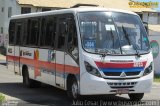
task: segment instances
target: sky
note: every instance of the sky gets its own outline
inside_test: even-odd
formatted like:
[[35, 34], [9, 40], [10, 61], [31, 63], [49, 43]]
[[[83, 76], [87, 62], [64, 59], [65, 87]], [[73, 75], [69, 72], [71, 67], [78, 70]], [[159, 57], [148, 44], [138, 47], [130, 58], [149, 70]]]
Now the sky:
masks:
[[136, 0], [134, 1], [145, 2], [151, 2], [149, 1], [154, 2], [159, 2], [159, 7], [158, 8], [154, 8], [154, 10], [158, 11], [159, 13], [160, 11], [160, 0]]

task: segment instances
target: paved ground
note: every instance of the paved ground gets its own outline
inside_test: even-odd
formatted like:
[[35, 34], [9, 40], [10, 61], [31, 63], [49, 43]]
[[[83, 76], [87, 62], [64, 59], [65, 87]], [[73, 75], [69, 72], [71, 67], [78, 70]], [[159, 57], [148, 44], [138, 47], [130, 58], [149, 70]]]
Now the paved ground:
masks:
[[[44, 85], [40, 88], [32, 88], [34, 89], [27, 88], [22, 84], [22, 80], [21, 76], [17, 76], [12, 73], [11, 71], [6, 68], [6, 66], [0, 65], [0, 92], [4, 94], [5, 95], [7, 100], [11, 100], [6, 103], [15, 103], [19, 102], [18, 106], [19, 105], [22, 105], [22, 103], [26, 105], [47, 105], [51, 104], [54, 105], [58, 103], [62, 105], [62, 104], [66, 106], [67, 105], [75, 103], [76, 102], [71, 101], [70, 102], [67, 98], [66, 92], [63, 91], [47, 85]], [[98, 96], [89, 98], [91, 97], [83, 97], [88, 101], [78, 102], [80, 104], [85, 103], [85, 105], [89, 104], [96, 101], [98, 102], [102, 100], [103, 101], [109, 101], [107, 100], [114, 101], [122, 101], [126, 103], [129, 100], [127, 95], [118, 96], [114, 96], [110, 95], [111, 96], [104, 96], [102, 97]], [[160, 97], [160, 84], [155, 82], [151, 93], [145, 95], [143, 99], [144, 100], [156, 100], [152, 102], [154, 103], [152, 104], [159, 103]], [[139, 104], [144, 104], [149, 102], [147, 101], [144, 101]], [[12, 100], [16, 100], [16, 101], [12, 101]], [[17, 101], [18, 99], [20, 101]], [[98, 101], [96, 100], [100, 100]]]

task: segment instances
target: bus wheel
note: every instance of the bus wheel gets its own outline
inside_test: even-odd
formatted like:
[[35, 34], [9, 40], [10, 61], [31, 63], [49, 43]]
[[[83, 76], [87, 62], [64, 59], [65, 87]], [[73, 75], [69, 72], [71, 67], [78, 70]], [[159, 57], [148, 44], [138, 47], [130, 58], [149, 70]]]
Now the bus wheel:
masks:
[[73, 78], [71, 83], [69, 85], [67, 92], [70, 99], [74, 99], [75, 100], [79, 99], [80, 96], [78, 90], [78, 84], [75, 78]]
[[30, 79], [29, 76], [28, 70], [24, 70], [23, 79], [23, 84], [30, 88], [38, 87], [42, 84], [40, 82]]
[[28, 70], [25, 69], [24, 71], [23, 78], [23, 84], [27, 86], [28, 87], [32, 87], [30, 86], [31, 84], [31, 79], [30, 81]]
[[143, 98], [144, 94], [145, 93], [137, 93], [133, 94], [128, 94], [131, 100], [135, 101], [139, 101]]

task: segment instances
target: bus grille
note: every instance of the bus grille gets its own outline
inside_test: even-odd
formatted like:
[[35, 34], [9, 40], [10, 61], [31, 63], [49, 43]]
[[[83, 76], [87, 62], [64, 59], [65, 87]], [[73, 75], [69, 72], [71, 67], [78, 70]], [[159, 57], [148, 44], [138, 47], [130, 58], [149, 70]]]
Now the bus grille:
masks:
[[[121, 76], [119, 75], [123, 72], [105, 72], [103, 73], [107, 76]], [[139, 72], [125, 72], [126, 76], [132, 76], [139, 75], [141, 73]]]
[[110, 87], [114, 89], [123, 88], [132, 88], [138, 83], [136, 82], [121, 82], [123, 83], [117, 82], [107, 82], [107, 83]]

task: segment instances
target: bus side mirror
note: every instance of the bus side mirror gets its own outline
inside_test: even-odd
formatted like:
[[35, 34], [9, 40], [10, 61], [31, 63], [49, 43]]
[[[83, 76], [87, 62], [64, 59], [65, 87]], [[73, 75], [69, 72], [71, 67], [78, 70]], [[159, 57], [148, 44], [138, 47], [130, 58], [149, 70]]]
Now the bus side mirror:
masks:
[[147, 33], [149, 34], [148, 23], [147, 22], [143, 22], [143, 24], [145, 28]]

